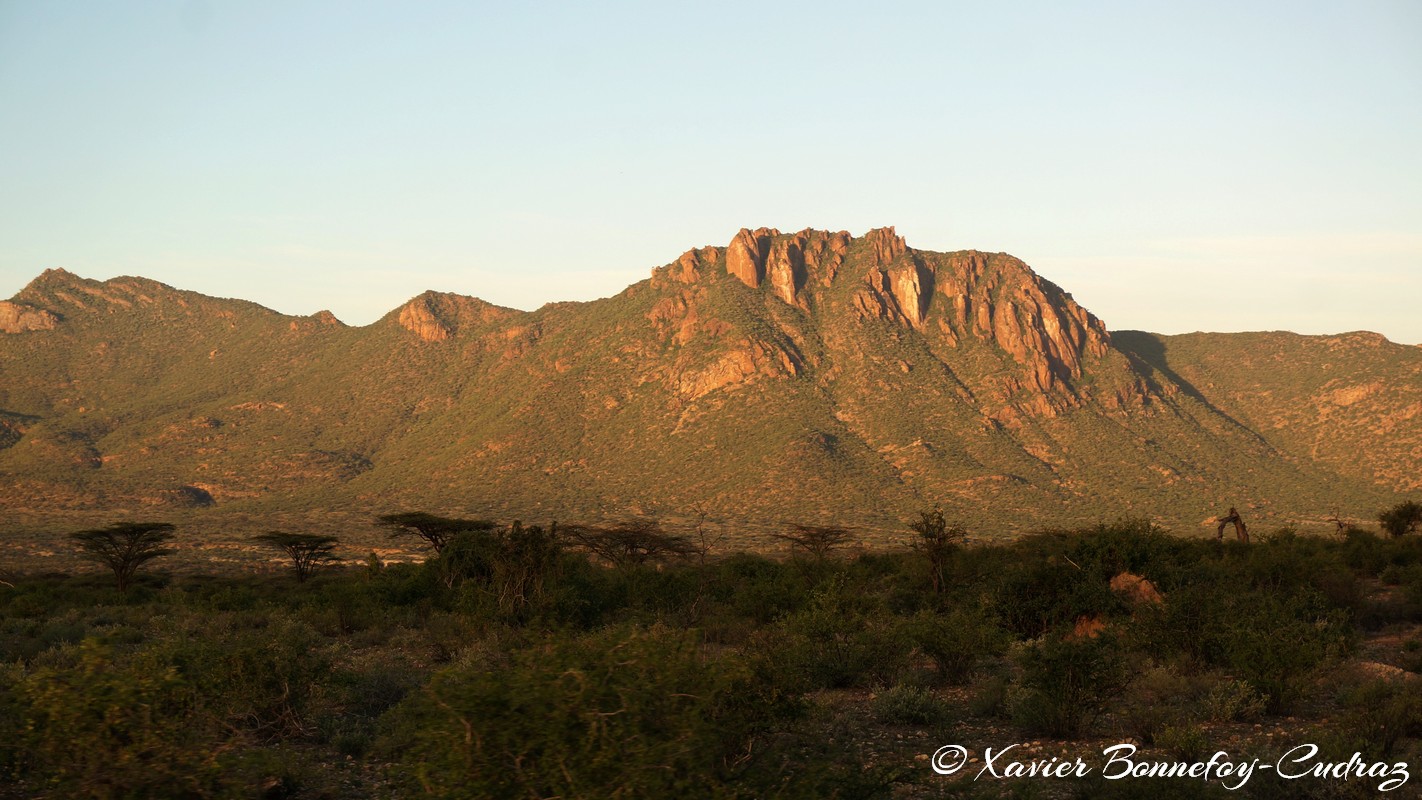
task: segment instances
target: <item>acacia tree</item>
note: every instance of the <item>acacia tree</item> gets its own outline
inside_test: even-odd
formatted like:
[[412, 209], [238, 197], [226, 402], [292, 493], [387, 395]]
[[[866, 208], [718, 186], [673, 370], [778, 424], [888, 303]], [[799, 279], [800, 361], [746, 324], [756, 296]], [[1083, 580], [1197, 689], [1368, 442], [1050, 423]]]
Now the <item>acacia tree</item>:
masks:
[[568, 526], [567, 537], [614, 566], [620, 568], [693, 555], [697, 548], [684, 537], [665, 533], [656, 520], [634, 520], [606, 526]]
[[1422, 504], [1412, 501], [1407, 501], [1380, 513], [1378, 519], [1384, 530], [1391, 536], [1396, 537], [1415, 532], [1422, 523]]
[[318, 567], [334, 559], [334, 549], [339, 540], [333, 536], [314, 534], [292, 533], [277, 531], [271, 531], [254, 537], [254, 540], [283, 551], [291, 560], [297, 575], [298, 582], [303, 582], [315, 572]]
[[169, 523], [151, 522], [117, 523], [106, 528], [81, 531], [69, 535], [80, 550], [81, 556], [109, 567], [115, 574], [118, 590], [126, 592], [139, 568], [151, 560], [170, 554], [174, 551], [166, 546], [174, 536], [175, 526]]
[[799, 524], [792, 524], [787, 532], [770, 534], [774, 537], [790, 544], [792, 550], [803, 550], [818, 562], [828, 558], [831, 552], [847, 543], [852, 535], [850, 529], [837, 526], [815, 526]]
[[382, 515], [377, 518], [377, 524], [388, 529], [391, 538], [412, 537], [421, 539], [439, 555], [458, 534], [468, 532], [486, 532], [495, 528], [495, 523], [484, 520], [472, 520], [442, 517], [422, 512], [405, 512]]

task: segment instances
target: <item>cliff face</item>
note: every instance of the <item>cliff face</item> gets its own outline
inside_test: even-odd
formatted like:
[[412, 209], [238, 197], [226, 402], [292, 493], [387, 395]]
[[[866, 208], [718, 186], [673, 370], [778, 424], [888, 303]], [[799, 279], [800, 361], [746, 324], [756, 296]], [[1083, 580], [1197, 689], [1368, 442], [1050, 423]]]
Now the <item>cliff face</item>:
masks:
[[[1079, 384], [1085, 363], [1104, 357], [1112, 347], [1104, 324], [1055, 285], [1037, 276], [1027, 265], [1010, 256], [970, 251], [946, 254], [914, 250], [891, 228], [875, 229], [856, 239], [847, 233], [807, 230], [785, 235], [774, 229], [741, 229], [726, 247], [690, 250], [673, 264], [653, 272], [653, 285], [702, 284], [723, 272], [751, 289], [761, 290], [825, 324], [846, 298], [857, 320], [878, 320], [915, 332], [946, 352], [943, 357], [952, 360], [952, 349], [986, 344], [1008, 355], [1021, 373], [1002, 377], [1001, 387], [1009, 394], [1025, 389], [1044, 395], [1025, 404], [1049, 415], [1062, 405], [1079, 405], [1083, 398]], [[660, 325], [675, 327], [679, 344], [689, 340], [704, 317], [693, 290], [683, 290], [678, 298], [660, 305], [651, 318]], [[1144, 381], [1131, 381], [1109, 402], [1143, 404], [1150, 390]]]
[[[1112, 333], [1068, 294], [1005, 253], [919, 251], [889, 227], [865, 233], [741, 229], [726, 245], [694, 248], [613, 298], [520, 312], [451, 293], [425, 292], [363, 329], [345, 326], [328, 313], [291, 318], [243, 301], [214, 299], [136, 277], [97, 282], [50, 270], [0, 309], [0, 531], [15, 514], [169, 506], [204, 514], [340, 507], [376, 511], [413, 506], [478, 515], [589, 519], [637, 513], [676, 515], [694, 507], [740, 525], [815, 520], [893, 529], [919, 509], [937, 505], [978, 531], [1018, 530], [1131, 515], [1189, 527], [1231, 505], [1249, 509], [1252, 525], [1325, 518], [1335, 510], [1364, 520], [1422, 470], [1407, 425], [1422, 409], [1422, 350], [1368, 340], [1273, 339], [1253, 357], [1291, 366], [1258, 383], [1240, 379], [1227, 366], [1235, 340]], [[1387, 435], [1398, 448], [1369, 448], [1367, 438]]]

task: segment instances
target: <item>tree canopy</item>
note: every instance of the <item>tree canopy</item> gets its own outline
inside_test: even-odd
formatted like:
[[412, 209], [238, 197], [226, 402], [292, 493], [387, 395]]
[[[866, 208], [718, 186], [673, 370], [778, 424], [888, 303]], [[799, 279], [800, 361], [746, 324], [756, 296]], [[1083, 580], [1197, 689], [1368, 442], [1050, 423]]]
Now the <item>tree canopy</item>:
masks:
[[377, 524], [388, 529], [391, 538], [414, 537], [421, 539], [435, 551], [436, 555], [440, 554], [455, 536], [464, 532], [488, 532], [496, 527], [494, 522], [486, 520], [476, 520], [442, 517], [422, 512], [403, 512], [382, 515], [377, 518]]
[[1422, 523], [1422, 505], [1414, 501], [1406, 501], [1380, 513], [1378, 518], [1381, 525], [1388, 534], [1395, 537], [1415, 532]]
[[291, 560], [297, 575], [298, 582], [303, 582], [314, 573], [319, 566], [334, 559], [334, 549], [339, 540], [335, 536], [313, 534], [282, 532], [274, 530], [255, 536], [254, 540], [283, 551]]
[[105, 565], [114, 572], [119, 591], [126, 592], [139, 568], [151, 560], [170, 554], [174, 551], [166, 546], [174, 536], [175, 526], [169, 523], [153, 522], [116, 523], [101, 529], [93, 529], [73, 533], [70, 538], [77, 544], [83, 557]]
[[665, 533], [656, 520], [633, 520], [606, 526], [569, 526], [565, 528], [568, 538], [605, 561], [619, 568], [692, 555], [697, 552], [695, 546], [685, 537]]

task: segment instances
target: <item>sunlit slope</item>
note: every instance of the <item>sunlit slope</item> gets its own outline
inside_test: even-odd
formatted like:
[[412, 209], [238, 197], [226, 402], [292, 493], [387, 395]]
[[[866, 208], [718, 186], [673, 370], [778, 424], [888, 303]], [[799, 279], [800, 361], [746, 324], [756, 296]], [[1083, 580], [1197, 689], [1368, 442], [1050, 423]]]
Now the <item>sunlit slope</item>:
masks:
[[1326, 338], [1271, 334], [1158, 337], [1133, 332], [1113, 333], [1063, 291], [1005, 254], [919, 252], [887, 228], [855, 238], [841, 232], [739, 232], [728, 246], [694, 249], [613, 298], [520, 312], [460, 296], [428, 291], [366, 328], [351, 328], [327, 314], [292, 318], [243, 301], [209, 298], [134, 277], [97, 282], [49, 271], [0, 309], [0, 499], [9, 513], [185, 509], [200, 514], [417, 508], [533, 518], [587, 519], [649, 514], [684, 520], [698, 515], [765, 525], [812, 519], [891, 529], [919, 509], [935, 504], [986, 533], [1136, 515], [1192, 527], [1233, 504], [1262, 521], [1321, 520], [1334, 509], [1361, 518], [1418, 481], [1418, 351], [1360, 335]]

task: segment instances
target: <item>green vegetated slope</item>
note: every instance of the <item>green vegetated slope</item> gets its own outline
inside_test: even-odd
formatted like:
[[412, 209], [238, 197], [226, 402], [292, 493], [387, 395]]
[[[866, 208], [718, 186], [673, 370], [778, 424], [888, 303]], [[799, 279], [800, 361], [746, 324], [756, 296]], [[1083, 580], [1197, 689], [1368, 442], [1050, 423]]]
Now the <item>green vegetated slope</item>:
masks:
[[1316, 462], [1339, 473], [1407, 491], [1422, 489], [1422, 470], [1417, 469], [1422, 455], [1422, 348], [1392, 343], [1376, 333], [1355, 332], [1329, 336], [1306, 336], [1285, 332], [1159, 336], [1124, 331], [1114, 335], [1117, 343], [1199, 388], [1217, 408], [1243, 422], [1281, 450]]
[[864, 234], [744, 230], [727, 246], [695, 249], [613, 298], [519, 312], [457, 295], [425, 292], [369, 327], [347, 327], [328, 314], [292, 318], [246, 302], [209, 298], [136, 277], [95, 282], [49, 270], [0, 311], [0, 525], [32, 524], [69, 513], [172, 514], [197, 520], [327, 511], [351, 513], [413, 508], [501, 517], [588, 519], [654, 514], [674, 521], [701, 515], [750, 527], [819, 520], [891, 531], [915, 511], [934, 504], [985, 534], [1141, 515], [1188, 528], [1235, 504], [1259, 521], [1321, 520], [1336, 508], [1347, 518], [1364, 519], [1418, 481], [1417, 411], [1422, 351], [1363, 336], [1112, 334], [1067, 294], [1007, 254], [915, 251], [889, 228]]

